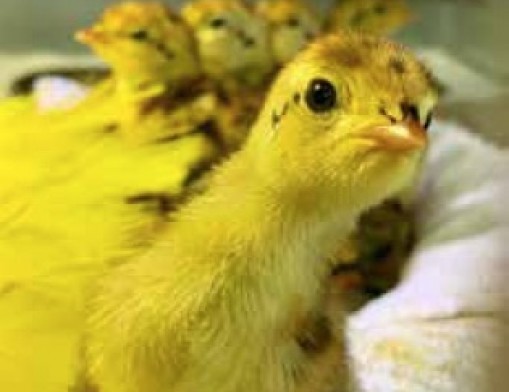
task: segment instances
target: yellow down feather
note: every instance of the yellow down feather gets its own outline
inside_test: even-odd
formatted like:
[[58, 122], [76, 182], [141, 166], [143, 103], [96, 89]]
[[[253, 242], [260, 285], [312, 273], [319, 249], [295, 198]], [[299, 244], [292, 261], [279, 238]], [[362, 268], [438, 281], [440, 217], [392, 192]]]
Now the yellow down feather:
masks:
[[[219, 150], [213, 138], [205, 132], [194, 132], [211, 115], [215, 100], [206, 94], [193, 97], [187, 102], [191, 116], [172, 111], [166, 112], [157, 105], [145, 113], [142, 108], [153, 100], [171, 103], [172, 93], [183, 75], [181, 70], [172, 75], [154, 73], [162, 60], [156, 57], [157, 67], [144, 73], [129, 60], [126, 67], [114, 65], [114, 78], [99, 85], [82, 103], [70, 110], [21, 116], [9, 109], [9, 115], [0, 119], [0, 294], [0, 390], [22, 392], [44, 391], [55, 392], [67, 391], [74, 383], [80, 367], [80, 339], [84, 322], [83, 314], [87, 287], [108, 266], [133, 255], [149, 245], [161, 227], [166, 224], [168, 210], [182, 198], [194, 170], [217, 159]], [[109, 10], [107, 19], [116, 14], [116, 21], [123, 20], [122, 28], [141, 29], [137, 19], [117, 17], [143, 14], [145, 8], [152, 11], [143, 23], [155, 32], [162, 25], [164, 31], [179, 31], [190, 39], [171, 44], [174, 50], [184, 54], [185, 78], [191, 77], [198, 69], [185, 66], [194, 56], [189, 31], [176, 19], [169, 28], [164, 22], [172, 15], [163, 7], [128, 3]], [[123, 37], [121, 47], [133, 47], [125, 52], [131, 54], [147, 43], [127, 43]], [[131, 72], [144, 76], [140, 79], [130, 79]], [[118, 49], [117, 42], [111, 42], [112, 51]], [[174, 129], [175, 120], [180, 125]]]

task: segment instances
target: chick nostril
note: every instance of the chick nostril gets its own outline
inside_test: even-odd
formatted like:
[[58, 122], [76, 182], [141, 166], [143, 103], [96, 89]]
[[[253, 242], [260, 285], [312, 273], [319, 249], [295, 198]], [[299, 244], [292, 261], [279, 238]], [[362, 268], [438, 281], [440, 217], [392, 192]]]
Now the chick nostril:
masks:
[[418, 108], [414, 105], [406, 103], [402, 103], [400, 107], [404, 118], [407, 119], [409, 118], [417, 122], [420, 122], [420, 117]]

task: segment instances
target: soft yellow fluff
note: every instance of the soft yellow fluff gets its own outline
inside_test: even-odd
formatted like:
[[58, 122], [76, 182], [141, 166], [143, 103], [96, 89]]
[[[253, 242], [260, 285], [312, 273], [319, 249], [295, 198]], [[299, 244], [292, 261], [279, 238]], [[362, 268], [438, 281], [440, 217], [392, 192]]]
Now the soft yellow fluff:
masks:
[[[213, 136], [205, 130], [196, 132], [213, 115], [215, 100], [209, 94], [199, 92], [187, 97], [185, 114], [173, 101], [183, 82], [197, 75], [198, 70], [190, 31], [162, 5], [127, 3], [110, 8], [103, 19], [92, 29], [101, 54], [113, 62], [113, 78], [97, 86], [85, 100], [72, 109], [39, 115], [28, 110], [22, 114], [10, 107], [0, 121], [0, 321], [0, 390], [22, 392], [66, 392], [74, 382], [80, 366], [80, 339], [84, 322], [83, 311], [88, 286], [106, 267], [135, 254], [149, 245], [166, 221], [169, 210], [183, 198], [195, 170], [218, 159], [219, 149]], [[155, 43], [140, 42], [130, 34], [145, 28], [156, 37], [169, 41], [167, 49], [177, 55], [167, 57], [152, 52], [152, 61], [145, 61], [151, 50], [162, 51]], [[108, 50], [117, 56], [110, 59]]]

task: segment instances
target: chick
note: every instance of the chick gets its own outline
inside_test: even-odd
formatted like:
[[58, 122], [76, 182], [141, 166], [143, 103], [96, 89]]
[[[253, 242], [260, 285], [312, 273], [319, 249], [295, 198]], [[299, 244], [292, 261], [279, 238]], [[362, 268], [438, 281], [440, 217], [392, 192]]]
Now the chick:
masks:
[[193, 29], [197, 43], [200, 60], [205, 73], [228, 91], [240, 87], [261, 85], [272, 70], [273, 65], [270, 53], [269, 31], [265, 22], [254, 14], [241, 0], [196, 0], [186, 5], [182, 11], [182, 16]]
[[321, 19], [318, 14], [305, 2], [298, 0], [265, 0], [257, 4], [257, 12], [265, 18], [269, 23], [271, 30], [271, 44], [273, 55], [276, 63], [280, 68], [288, 62], [313, 39], [321, 32]]
[[217, 94], [221, 99], [222, 104], [219, 111], [219, 128], [224, 145], [228, 151], [234, 151], [243, 143], [262, 105], [268, 83], [272, 76], [274, 65], [271, 53], [269, 31], [266, 21], [257, 15], [240, 0], [197, 0], [185, 5], [181, 14], [192, 28], [197, 42], [200, 61], [206, 75], [214, 81]]
[[[177, 213], [157, 245], [141, 257], [114, 268], [99, 282], [90, 304], [86, 340], [86, 353], [89, 375], [102, 392], [239, 392], [325, 392], [346, 390], [348, 382], [341, 310], [341, 296], [330, 293], [331, 266], [327, 261], [338, 241], [349, 233], [362, 212], [404, 188], [413, 177], [426, 144], [426, 135], [423, 125], [434, 99], [426, 72], [421, 64], [402, 47], [380, 39], [348, 33], [320, 39], [283, 70], [274, 85], [247, 142], [242, 149], [216, 171], [208, 190]], [[404, 66], [404, 72], [393, 65], [396, 61]]]
[[[97, 85], [79, 105], [70, 105], [70, 110], [60, 110], [55, 113], [48, 113], [47, 122], [51, 124], [66, 122], [71, 125], [92, 118], [107, 127], [113, 124], [119, 129], [119, 133], [138, 141], [152, 141], [173, 136], [192, 131], [199, 125], [209, 120], [214, 111], [215, 99], [213, 95], [207, 92], [204, 83], [200, 82], [201, 74], [193, 36], [187, 25], [175, 14], [163, 4], [154, 2], [126, 2], [107, 8], [100, 19], [92, 27], [80, 31], [75, 35], [79, 41], [89, 46], [111, 69], [107, 80]], [[43, 120], [45, 116], [36, 115], [36, 121]], [[22, 126], [27, 119], [21, 118]]]
[[80, 31], [76, 36], [79, 41], [88, 45], [105, 61], [111, 66], [112, 72], [110, 83], [122, 128], [128, 135], [133, 132], [143, 133], [142, 137], [153, 139], [176, 136], [183, 132], [188, 132], [201, 123], [207, 121], [214, 109], [214, 97], [208, 93], [200, 80], [201, 72], [191, 31], [180, 18], [160, 3], [127, 2], [110, 8], [105, 11], [100, 21], [91, 28]]
[[341, 0], [333, 9], [328, 23], [331, 30], [348, 28], [385, 36], [393, 33], [409, 23], [413, 17], [410, 9], [405, 0]]

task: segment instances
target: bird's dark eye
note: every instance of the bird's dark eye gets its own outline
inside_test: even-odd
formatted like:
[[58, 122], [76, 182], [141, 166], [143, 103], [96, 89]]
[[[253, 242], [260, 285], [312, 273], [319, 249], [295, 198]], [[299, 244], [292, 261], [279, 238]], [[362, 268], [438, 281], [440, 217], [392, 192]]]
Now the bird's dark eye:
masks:
[[209, 25], [213, 28], [217, 29], [225, 27], [227, 23], [225, 19], [223, 18], [213, 18], [209, 23]]
[[313, 112], [317, 113], [321, 113], [332, 110], [336, 106], [337, 100], [337, 93], [334, 85], [330, 82], [324, 79], [315, 79], [310, 82], [308, 89], [306, 93], [306, 102], [308, 106]]
[[287, 25], [292, 28], [296, 28], [300, 26], [300, 22], [298, 18], [294, 16], [292, 17], [290, 17], [287, 22]]
[[129, 35], [130, 37], [131, 38], [138, 41], [144, 41], [148, 39], [149, 37], [148, 32], [145, 30], [140, 30], [142, 29], [131, 32]]

